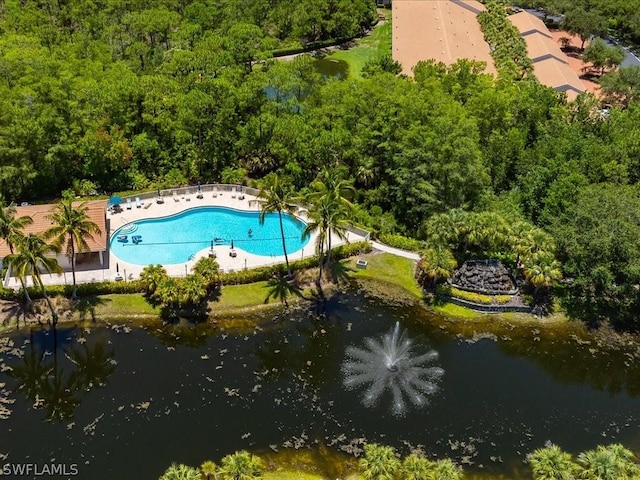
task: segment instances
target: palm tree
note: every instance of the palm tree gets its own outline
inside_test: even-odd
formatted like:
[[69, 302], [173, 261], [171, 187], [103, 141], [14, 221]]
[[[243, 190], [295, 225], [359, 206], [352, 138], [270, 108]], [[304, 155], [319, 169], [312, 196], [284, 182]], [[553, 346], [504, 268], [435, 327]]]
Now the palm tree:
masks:
[[179, 303], [182, 305], [192, 305], [196, 306], [200, 304], [207, 295], [207, 287], [208, 283], [206, 279], [200, 275], [196, 274], [192, 275], [189, 275], [180, 282], [179, 295]]
[[406, 480], [425, 480], [429, 479], [435, 466], [433, 462], [423, 456], [414, 453], [405, 458], [402, 464], [402, 478]]
[[153, 296], [156, 292], [158, 288], [168, 277], [167, 271], [165, 269], [162, 265], [149, 265], [143, 269], [140, 275], [140, 279], [144, 289], [145, 289], [147, 296]]
[[212, 289], [218, 285], [220, 281], [220, 269], [218, 263], [214, 258], [204, 257], [197, 261], [192, 270], [193, 273], [201, 276], [206, 280], [208, 289]]
[[365, 480], [393, 480], [401, 470], [401, 461], [396, 455], [395, 451], [392, 447], [386, 446], [382, 446], [374, 443], [365, 445], [365, 457], [359, 461], [359, 468]]
[[532, 468], [534, 480], [573, 480], [575, 477], [577, 466], [573, 461], [571, 455], [563, 451], [559, 446], [553, 444], [546, 447], [535, 450], [529, 457], [529, 462]]
[[46, 239], [53, 238], [56, 245], [60, 247], [67, 241], [66, 254], [70, 261], [71, 265], [73, 283], [72, 300], [77, 300], [77, 290], [75, 270], [75, 256], [76, 252], [82, 252], [89, 249], [86, 239], [93, 239], [93, 234], [100, 234], [101, 232], [98, 226], [89, 217], [86, 201], [75, 207], [71, 196], [66, 195], [54, 208], [47, 217], [55, 224], [44, 233]]
[[208, 480], [213, 480], [217, 479], [218, 466], [212, 461], [206, 461], [201, 464], [200, 469], [202, 475]]
[[165, 472], [160, 478], [160, 480], [200, 480], [200, 473], [197, 469], [181, 464], [177, 464], [173, 463]]
[[311, 183], [312, 193], [308, 196], [312, 201], [324, 196], [330, 196], [336, 199], [338, 203], [348, 208], [354, 207], [350, 200], [356, 193], [351, 181], [344, 179], [347, 173], [346, 169], [338, 167], [324, 167], [319, 173], [315, 180]]
[[159, 300], [162, 303], [173, 309], [181, 300], [181, 291], [180, 285], [177, 279], [169, 277], [167, 277], [157, 288], [155, 295]]
[[545, 289], [551, 287], [562, 278], [562, 273], [560, 267], [560, 263], [556, 260], [552, 254], [545, 252], [541, 252], [534, 257], [535, 264], [526, 265], [524, 269], [524, 275], [526, 279], [534, 288], [534, 299], [541, 288]]
[[24, 227], [33, 223], [32, 217], [26, 216], [16, 217], [16, 209], [12, 206], [5, 206], [5, 202], [1, 195], [0, 197], [0, 239], [3, 239], [7, 244], [12, 254], [14, 253], [14, 244], [16, 240], [16, 235], [21, 234]]
[[[41, 276], [41, 270], [51, 273], [60, 273], [62, 270], [55, 257], [49, 255], [59, 253], [59, 248], [55, 245], [49, 245], [39, 236], [35, 234], [30, 234], [27, 236], [23, 237], [17, 245], [17, 253], [11, 254], [7, 257], [7, 261], [18, 277], [26, 284], [26, 278], [30, 276], [34, 285], [40, 287], [44, 297], [51, 311], [54, 326], [56, 325], [58, 316], [46, 292]], [[32, 302], [25, 287], [25, 292], [27, 303]]]
[[255, 480], [261, 477], [262, 469], [262, 462], [260, 458], [253, 455], [246, 451], [240, 451], [233, 454], [225, 456], [222, 460], [222, 466], [220, 471], [223, 480]]
[[600, 445], [594, 450], [589, 450], [578, 455], [578, 462], [581, 468], [580, 477], [586, 480], [629, 480], [636, 479], [640, 473], [638, 465], [633, 462], [633, 453], [626, 449], [620, 445], [616, 444], [604, 447]]
[[288, 183], [282, 181], [282, 180], [276, 173], [271, 173], [264, 178], [262, 186], [258, 194], [258, 198], [262, 199], [261, 202], [260, 224], [264, 223], [266, 213], [271, 212], [277, 212], [279, 216], [279, 220], [283, 247], [288, 276], [291, 276], [291, 273], [286, 246], [285, 236], [282, 216], [283, 212], [290, 214], [295, 219], [294, 213], [297, 207], [292, 203], [293, 199], [292, 193]]
[[461, 467], [455, 464], [452, 460], [448, 459], [443, 459], [436, 462], [433, 470], [433, 474], [431, 478], [434, 480], [462, 480], [463, 476], [463, 471]]
[[308, 213], [309, 220], [305, 227], [302, 234], [303, 238], [316, 231], [316, 251], [318, 252], [319, 264], [319, 273], [316, 282], [318, 292], [322, 295], [321, 281], [323, 272], [324, 260], [324, 251], [329, 233], [329, 227], [333, 209], [336, 205], [333, 199], [328, 196], [322, 196], [315, 203], [310, 206]]
[[265, 299], [266, 304], [271, 298], [278, 299], [287, 307], [289, 306], [287, 299], [291, 294], [301, 296], [301, 292], [300, 288], [285, 277], [278, 275], [270, 279], [265, 286], [269, 288], [267, 296]]
[[452, 253], [448, 248], [437, 246], [428, 249], [424, 251], [418, 264], [417, 268], [419, 280], [422, 284], [426, 283], [429, 288], [434, 288], [438, 281], [442, 279], [446, 279], [452, 276], [457, 265], [457, 263]]
[[[16, 217], [16, 209], [12, 206], [5, 206], [5, 202], [0, 194], [0, 238], [4, 240], [7, 244], [12, 255], [14, 252], [14, 244], [19, 241], [24, 236], [23, 231], [24, 227], [33, 223], [33, 219], [31, 217], [27, 216]], [[26, 286], [22, 278], [19, 276], [19, 280], [24, 291], [26, 292]], [[27, 299], [27, 303], [31, 303], [27, 293], [25, 293]]]

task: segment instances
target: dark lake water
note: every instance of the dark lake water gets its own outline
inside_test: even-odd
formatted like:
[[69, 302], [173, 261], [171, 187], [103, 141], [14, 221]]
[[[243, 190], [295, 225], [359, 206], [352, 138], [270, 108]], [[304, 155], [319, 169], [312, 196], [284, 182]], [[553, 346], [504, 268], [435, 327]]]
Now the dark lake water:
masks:
[[[421, 445], [430, 454], [466, 462], [465, 470], [513, 476], [527, 468], [522, 464], [526, 454], [550, 440], [573, 453], [616, 441], [640, 451], [640, 368], [623, 353], [603, 353], [573, 338], [526, 327], [499, 333], [497, 340], [473, 340], [447, 331], [447, 326], [420, 308], [385, 305], [350, 294], [330, 301], [326, 319], [315, 320], [302, 311], [243, 333], [213, 332], [208, 325], [151, 327], [130, 330], [123, 327], [59, 328], [56, 343], [51, 332], [43, 331], [30, 334], [12, 335], [11, 342], [25, 350], [22, 359], [8, 351], [1, 354], [0, 384], [13, 402], [9, 419], [1, 420], [0, 453], [9, 456], [4, 462], [79, 463], [80, 479], [156, 479], [172, 461], [196, 465], [243, 448], [258, 452], [324, 445], [341, 452], [360, 448], [363, 439], [394, 445], [406, 454], [410, 446]], [[341, 367], [347, 347], [388, 332], [397, 319], [408, 331], [418, 349], [434, 348], [440, 355], [436, 363], [446, 371], [428, 407], [410, 410], [404, 417], [392, 416], [386, 396], [372, 409], [362, 406], [360, 392], [343, 389]]]
[[349, 65], [346, 61], [342, 60], [327, 58], [323, 58], [314, 61], [313, 66], [316, 71], [325, 77], [336, 77], [339, 79], [343, 79], [347, 78], [349, 71]]

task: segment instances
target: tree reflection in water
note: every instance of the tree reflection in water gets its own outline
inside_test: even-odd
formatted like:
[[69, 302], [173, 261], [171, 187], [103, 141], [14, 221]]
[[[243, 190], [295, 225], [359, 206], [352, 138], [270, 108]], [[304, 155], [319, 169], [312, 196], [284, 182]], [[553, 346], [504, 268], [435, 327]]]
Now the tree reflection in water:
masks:
[[[53, 327], [49, 332], [52, 340], [51, 351], [42, 339], [43, 332], [30, 330], [30, 342], [20, 363], [14, 366], [10, 374], [16, 381], [13, 392], [22, 392], [33, 404], [34, 408], [44, 408], [46, 421], [63, 421], [72, 418], [82, 399], [82, 392], [90, 392], [93, 388], [105, 386], [110, 376], [115, 369], [115, 350], [107, 348], [105, 340], [90, 341], [82, 336], [77, 343], [66, 345], [58, 339], [59, 331]], [[60, 354], [67, 358], [72, 363], [60, 362]]]

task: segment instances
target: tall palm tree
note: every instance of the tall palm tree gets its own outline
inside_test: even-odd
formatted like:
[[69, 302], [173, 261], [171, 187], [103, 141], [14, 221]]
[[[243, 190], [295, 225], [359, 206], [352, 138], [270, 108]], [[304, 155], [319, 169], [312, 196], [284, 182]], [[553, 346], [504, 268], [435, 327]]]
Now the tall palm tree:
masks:
[[359, 468], [365, 480], [393, 480], [401, 470], [401, 461], [396, 455], [395, 451], [392, 447], [386, 446], [382, 446], [374, 443], [365, 445], [365, 457], [359, 461]]
[[220, 471], [221, 475], [224, 480], [255, 480], [260, 478], [263, 468], [261, 459], [246, 451], [240, 451], [233, 454], [225, 456], [222, 460], [222, 465]]
[[529, 458], [529, 462], [532, 468], [534, 480], [574, 480], [578, 466], [573, 461], [571, 455], [556, 445], [551, 445], [535, 450]]
[[71, 266], [73, 283], [72, 300], [77, 300], [77, 290], [75, 270], [75, 256], [76, 252], [82, 252], [89, 249], [86, 239], [93, 239], [93, 234], [100, 234], [101, 232], [98, 226], [89, 217], [86, 201], [74, 207], [72, 197], [66, 195], [54, 208], [52, 212], [47, 217], [55, 224], [45, 232], [45, 239], [53, 238], [56, 245], [60, 247], [67, 241], [66, 254], [70, 260]]
[[[9, 205], [5, 206], [5, 202], [1, 195], [0, 197], [0, 238], [4, 240], [7, 244], [12, 255], [14, 252], [14, 244], [19, 241], [24, 236], [23, 231], [24, 227], [33, 223], [33, 219], [31, 217], [27, 216], [16, 217], [16, 210], [14, 206]], [[28, 300], [28, 293], [26, 290], [26, 286], [22, 278], [18, 278], [25, 293]], [[29, 299], [26, 303], [30, 303]]]
[[323, 196], [311, 205], [308, 212], [308, 221], [302, 234], [303, 238], [314, 232], [316, 233], [316, 245], [315, 245], [319, 260], [319, 272], [316, 283], [319, 292], [322, 296], [321, 282], [323, 271], [325, 246], [327, 243], [327, 238], [330, 233], [329, 229], [333, 213], [333, 209], [336, 205], [334, 199], [329, 196]]
[[351, 200], [356, 192], [350, 180], [344, 179], [347, 173], [346, 169], [338, 167], [324, 167], [319, 173], [315, 180], [311, 184], [312, 192], [309, 196], [312, 201], [324, 196], [329, 196], [333, 197], [342, 205], [348, 208], [352, 208]]
[[33, 223], [33, 219], [31, 217], [27, 216], [16, 217], [16, 208], [12, 206], [5, 206], [5, 202], [1, 195], [0, 197], [0, 238], [6, 242], [10, 250], [10, 253], [14, 253], [14, 244], [16, 241], [16, 235], [19, 235], [22, 231], [24, 227]]
[[[55, 245], [50, 245], [45, 242], [43, 238], [35, 234], [30, 234], [27, 236], [23, 237], [17, 245], [17, 253], [11, 254], [7, 257], [8, 263], [19, 278], [26, 284], [26, 278], [30, 276], [35, 287], [40, 287], [44, 297], [51, 311], [53, 323], [54, 327], [57, 322], [58, 316], [47, 293], [42, 280], [41, 271], [43, 270], [50, 274], [63, 272], [55, 257], [50, 256], [59, 253], [59, 248]], [[32, 302], [25, 287], [25, 292], [27, 303]]]
[[261, 204], [260, 223], [263, 224], [267, 212], [277, 212], [279, 216], [279, 221], [282, 240], [282, 244], [287, 270], [288, 276], [291, 276], [291, 272], [287, 253], [283, 221], [283, 212], [290, 214], [295, 219], [294, 215], [296, 207], [293, 203], [293, 195], [288, 183], [282, 181], [282, 180], [276, 173], [271, 173], [265, 177], [261, 188], [258, 195]]

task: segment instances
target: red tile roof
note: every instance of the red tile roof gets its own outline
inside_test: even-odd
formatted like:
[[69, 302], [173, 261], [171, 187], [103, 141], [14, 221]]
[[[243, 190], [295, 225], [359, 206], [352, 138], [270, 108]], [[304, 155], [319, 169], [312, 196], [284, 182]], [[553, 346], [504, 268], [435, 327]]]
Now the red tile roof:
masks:
[[[99, 227], [101, 233], [97, 234], [93, 234], [93, 239], [86, 239], [90, 252], [106, 251], [107, 236], [106, 227], [106, 200], [92, 201], [86, 203], [88, 217]], [[54, 204], [37, 205], [21, 206], [16, 207], [16, 216], [29, 216], [33, 219], [33, 223], [25, 227], [24, 231], [25, 235], [31, 233], [40, 234], [44, 232], [52, 226], [52, 222], [47, 217], [51, 212], [55, 206]], [[0, 239], [0, 258], [7, 256], [10, 252], [9, 248], [5, 241]], [[66, 242], [62, 246], [62, 252], [66, 252]], [[73, 205], [78, 205], [82, 202], [78, 202]]]
[[486, 10], [482, 4], [474, 0], [393, 0], [393, 31], [392, 44], [393, 58], [402, 65], [404, 74], [412, 76], [412, 69], [419, 61], [432, 59], [450, 65], [463, 58], [486, 62], [486, 73], [496, 73], [489, 47], [485, 40], [476, 17], [477, 13]]

